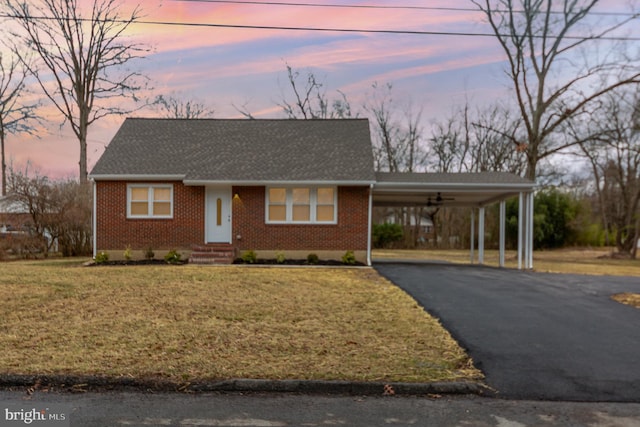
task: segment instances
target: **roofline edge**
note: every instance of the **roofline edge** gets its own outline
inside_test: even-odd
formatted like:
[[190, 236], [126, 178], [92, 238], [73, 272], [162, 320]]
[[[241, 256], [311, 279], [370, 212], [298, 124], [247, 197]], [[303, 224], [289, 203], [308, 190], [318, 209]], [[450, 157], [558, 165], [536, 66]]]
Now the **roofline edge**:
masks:
[[301, 185], [322, 185], [363, 186], [369, 186], [376, 183], [374, 181], [351, 181], [329, 180], [275, 180], [277, 181], [267, 180], [262, 181], [258, 180], [244, 181], [238, 181], [230, 180], [226, 181], [208, 180], [190, 180], [186, 179], [182, 182], [187, 186], [225, 185], [248, 186], [282, 185], [284, 186]]
[[185, 179], [185, 175], [124, 175], [102, 174], [90, 174], [88, 178], [95, 181], [163, 181], [181, 181]]
[[533, 190], [536, 186], [534, 182], [528, 183], [484, 183], [480, 182], [476, 183], [453, 183], [449, 182], [441, 183], [430, 183], [392, 182], [376, 182], [374, 185], [374, 192], [376, 188], [382, 190], [405, 190], [409, 191], [419, 189], [427, 190], [440, 188], [447, 189], [463, 189], [471, 187], [480, 189], [481, 188], [514, 189]]

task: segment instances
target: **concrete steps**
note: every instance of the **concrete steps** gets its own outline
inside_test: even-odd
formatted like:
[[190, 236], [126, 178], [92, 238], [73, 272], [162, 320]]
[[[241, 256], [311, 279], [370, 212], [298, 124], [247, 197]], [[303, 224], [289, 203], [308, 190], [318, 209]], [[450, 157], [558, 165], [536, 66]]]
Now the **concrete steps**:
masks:
[[219, 243], [209, 243], [211, 244], [193, 246], [193, 250], [189, 258], [189, 264], [204, 264], [208, 265], [215, 264], [232, 264], [236, 256], [236, 249], [231, 244]]

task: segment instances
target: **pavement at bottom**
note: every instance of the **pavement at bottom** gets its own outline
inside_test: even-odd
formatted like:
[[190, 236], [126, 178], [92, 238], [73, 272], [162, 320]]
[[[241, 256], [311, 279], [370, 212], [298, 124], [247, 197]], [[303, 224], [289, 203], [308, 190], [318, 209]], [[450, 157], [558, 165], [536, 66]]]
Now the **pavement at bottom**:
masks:
[[70, 427], [136, 427], [159, 426], [190, 427], [200, 426], [255, 427], [317, 426], [340, 425], [355, 427], [390, 426], [505, 427], [565, 427], [570, 426], [593, 427], [640, 427], [640, 403], [597, 403], [520, 401], [471, 396], [445, 396], [438, 398], [389, 396], [378, 397], [305, 395], [271, 393], [267, 394], [206, 394], [123, 392], [84, 393], [80, 394], [36, 392], [25, 400], [24, 392], [0, 391], [0, 413], [4, 402], [16, 402], [26, 408], [43, 404], [70, 408], [64, 417]]

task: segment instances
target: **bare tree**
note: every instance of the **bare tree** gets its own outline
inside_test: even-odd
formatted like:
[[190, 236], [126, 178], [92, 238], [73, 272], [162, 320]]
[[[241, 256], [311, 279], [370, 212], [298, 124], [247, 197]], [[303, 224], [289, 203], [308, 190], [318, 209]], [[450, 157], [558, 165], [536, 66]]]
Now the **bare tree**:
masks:
[[33, 248], [42, 249], [45, 256], [56, 246], [64, 256], [86, 255], [91, 253], [91, 187], [75, 181], [53, 181], [37, 172], [29, 173], [28, 167], [23, 171], [9, 171], [9, 201], [18, 206], [30, 215], [31, 234], [33, 241], [38, 243]]
[[153, 102], [152, 105], [158, 106], [166, 118], [187, 119], [212, 118], [214, 114], [214, 110], [206, 105], [195, 100], [186, 100], [171, 96], [158, 95]]
[[28, 133], [34, 133], [33, 120], [37, 119], [35, 110], [39, 103], [23, 103], [25, 91], [25, 80], [27, 76], [26, 70], [15, 57], [11, 56], [5, 61], [5, 57], [0, 51], [0, 154], [2, 179], [0, 196], [5, 196], [7, 191], [6, 138], [7, 134]]
[[466, 133], [469, 139], [470, 154], [466, 169], [472, 172], [497, 171], [510, 172], [520, 176], [525, 173], [526, 164], [523, 160], [525, 156], [522, 147], [514, 149], [510, 142], [518, 138], [517, 134], [520, 128], [521, 120], [510, 110], [501, 105], [497, 104], [475, 112], [474, 116], [465, 120]]
[[50, 182], [48, 178], [37, 173], [33, 177], [29, 177], [28, 166], [25, 172], [15, 171], [11, 170], [8, 176], [8, 200], [13, 203], [19, 206], [30, 215], [31, 223], [31, 228], [30, 232], [34, 240], [38, 242], [37, 248], [43, 250], [46, 255], [49, 251], [53, 242], [47, 239], [47, 230], [46, 223], [48, 214], [51, 210], [51, 189]]
[[[312, 70], [306, 70], [306, 74], [303, 74], [286, 63], [287, 77], [287, 84], [286, 89], [281, 89], [280, 101], [275, 102], [289, 119], [315, 119], [354, 118], [359, 116], [353, 111], [345, 93], [338, 90], [339, 97], [332, 100], [326, 94], [325, 84], [318, 79]], [[256, 119], [248, 107], [248, 101], [240, 106], [233, 104], [234, 108], [247, 119]]]
[[510, 142], [527, 154], [527, 177], [535, 180], [539, 161], [563, 150], [578, 142], [565, 140], [559, 134], [562, 126], [567, 120], [580, 114], [591, 105], [598, 103], [602, 96], [621, 86], [640, 82], [640, 68], [627, 55], [623, 46], [606, 46], [606, 53], [599, 54], [597, 43], [610, 43], [606, 38], [636, 18], [638, 14], [620, 15], [618, 20], [607, 23], [605, 19], [599, 19], [599, 26], [589, 25], [592, 10], [600, 0], [472, 0], [485, 15], [508, 61], [507, 74], [512, 83], [525, 135], [522, 140], [515, 138]]
[[511, 172], [519, 175], [524, 172], [522, 159], [524, 154], [515, 149], [508, 143], [515, 138], [519, 127], [519, 121], [508, 109], [498, 104], [473, 111], [466, 102], [464, 107], [453, 111], [450, 116], [441, 121], [434, 123], [429, 141], [429, 169], [435, 172], [468, 172], [501, 171]]
[[129, 97], [135, 99], [136, 92], [142, 87], [142, 75], [125, 67], [134, 59], [139, 58], [150, 50], [142, 44], [126, 43], [124, 32], [140, 18], [140, 10], [137, 6], [131, 13], [124, 16], [120, 14], [120, 4], [115, 0], [94, 0], [88, 17], [83, 14], [84, 3], [79, 5], [78, 0], [47, 0], [23, 1], [5, 0], [5, 5], [14, 21], [19, 24], [22, 31], [16, 31], [15, 37], [33, 50], [41, 60], [42, 68], [33, 66], [26, 60], [20, 49], [15, 49], [23, 63], [36, 78], [42, 90], [70, 125], [79, 142], [80, 150], [79, 171], [81, 184], [87, 181], [87, 135], [89, 126], [104, 116], [129, 112], [121, 102], [113, 102], [114, 98]]
[[427, 155], [424, 145], [421, 123], [422, 110], [415, 111], [410, 100], [404, 105], [398, 105], [393, 94], [393, 85], [389, 83], [382, 85], [375, 83], [372, 86], [373, 92], [369, 97], [370, 101], [364, 106], [365, 111], [372, 117], [374, 154], [377, 170], [393, 172], [415, 172], [425, 167]]
[[306, 75], [302, 76], [300, 71], [295, 70], [288, 64], [286, 64], [288, 82], [288, 86], [293, 96], [293, 100], [288, 100], [288, 97], [283, 94], [280, 101], [277, 104], [290, 119], [318, 119], [341, 118], [348, 118], [352, 117], [351, 107], [346, 96], [343, 92], [338, 91], [341, 97], [332, 101], [327, 97], [324, 87], [324, 83], [320, 82], [313, 71], [307, 70]]
[[[616, 247], [620, 253], [630, 254], [635, 259], [637, 248], [637, 242], [640, 235], [640, 132], [634, 128], [633, 117], [638, 114], [638, 102], [640, 98], [640, 87], [635, 92], [618, 90], [607, 95], [599, 109], [579, 126], [574, 126], [572, 134], [575, 140], [581, 141], [580, 146], [583, 155], [588, 159], [592, 169], [603, 225], [607, 231], [614, 234]], [[585, 135], [592, 137], [589, 141]]]

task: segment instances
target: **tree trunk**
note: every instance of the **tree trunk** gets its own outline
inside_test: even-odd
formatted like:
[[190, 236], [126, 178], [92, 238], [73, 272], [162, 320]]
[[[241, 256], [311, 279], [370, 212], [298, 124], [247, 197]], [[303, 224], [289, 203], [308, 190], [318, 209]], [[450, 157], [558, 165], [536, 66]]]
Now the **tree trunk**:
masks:
[[638, 215], [636, 222], [634, 239], [633, 240], [633, 245], [632, 249], [630, 253], [632, 259], [636, 259], [638, 246], [640, 239], [640, 215]]
[[88, 181], [87, 160], [87, 149], [86, 134], [79, 140], [80, 146], [79, 173], [80, 183], [85, 185]]
[[6, 174], [5, 146], [5, 136], [4, 132], [0, 126], [0, 153], [1, 161], [2, 183], [2, 187], [0, 195], [2, 197], [6, 196], [7, 179]]

